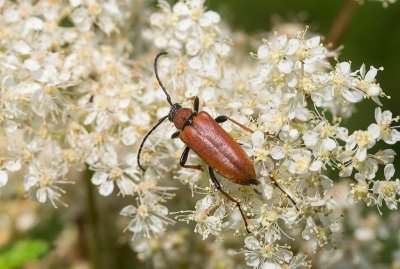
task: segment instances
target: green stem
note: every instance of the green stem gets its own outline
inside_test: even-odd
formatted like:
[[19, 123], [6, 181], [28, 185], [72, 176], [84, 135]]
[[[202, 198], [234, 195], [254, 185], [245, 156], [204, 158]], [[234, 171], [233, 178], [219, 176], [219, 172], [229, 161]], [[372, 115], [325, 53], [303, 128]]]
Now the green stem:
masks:
[[87, 202], [86, 208], [88, 220], [87, 226], [88, 238], [89, 256], [92, 269], [101, 269], [101, 256], [100, 249], [101, 243], [98, 224], [98, 216], [96, 208], [96, 202], [95, 198], [94, 187], [90, 180], [93, 173], [87, 168], [86, 176], [85, 181], [86, 188]]

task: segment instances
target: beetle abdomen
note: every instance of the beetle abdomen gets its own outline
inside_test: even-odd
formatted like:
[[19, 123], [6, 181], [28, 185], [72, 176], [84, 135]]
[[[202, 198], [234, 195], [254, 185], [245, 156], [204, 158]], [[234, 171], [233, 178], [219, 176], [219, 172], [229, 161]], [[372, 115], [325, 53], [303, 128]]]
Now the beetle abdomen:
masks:
[[194, 124], [186, 126], [180, 134], [180, 137], [183, 142], [193, 150], [212, 168], [224, 177], [235, 183], [243, 185], [255, 184], [256, 173], [251, 160], [244, 151], [222, 127], [206, 112], [202, 111], [198, 115], [194, 117]]

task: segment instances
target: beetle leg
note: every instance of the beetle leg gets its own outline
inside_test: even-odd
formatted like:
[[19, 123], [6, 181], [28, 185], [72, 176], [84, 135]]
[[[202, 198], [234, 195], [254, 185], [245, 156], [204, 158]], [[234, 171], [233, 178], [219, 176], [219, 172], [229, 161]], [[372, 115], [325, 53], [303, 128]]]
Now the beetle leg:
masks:
[[292, 202], [298, 211], [299, 211], [299, 207], [298, 209], [297, 204], [291, 196], [279, 185], [273, 176], [270, 176], [270, 178], [273, 184], [274, 185], [283, 193], [285, 194], [288, 199]]
[[180, 133], [180, 131], [176, 131], [178, 132], [174, 132], [171, 136], [171, 139], [174, 139], [179, 137]]
[[219, 116], [215, 118], [215, 121], [218, 123], [222, 123], [228, 120], [235, 124], [241, 128], [251, 133], [253, 133], [255, 132], [251, 129], [245, 126], [233, 119], [227, 116], [223, 115], [221, 116]]
[[248, 233], [251, 233], [248, 228], [248, 224], [245, 216], [243, 212], [241, 207], [240, 202], [239, 202], [222, 189], [222, 187], [218, 181], [211, 167], [209, 167], [209, 171], [210, 177], [216, 189], [220, 191], [226, 198], [234, 203], [235, 203], [239, 210], [244, 221], [246, 229]]
[[195, 113], [196, 114], [198, 113], [199, 109], [199, 97], [197, 96], [192, 96], [187, 99], [192, 100], [193, 100], [193, 110]]
[[187, 164], [186, 163], [190, 149], [188, 146], [186, 146], [181, 156], [180, 161], [180, 166], [186, 168], [196, 169], [202, 171], [203, 171], [203, 168], [202, 170], [201, 165], [197, 165]]
[[196, 114], [198, 113], [199, 109], [199, 97], [197, 96], [194, 97], [193, 109]]

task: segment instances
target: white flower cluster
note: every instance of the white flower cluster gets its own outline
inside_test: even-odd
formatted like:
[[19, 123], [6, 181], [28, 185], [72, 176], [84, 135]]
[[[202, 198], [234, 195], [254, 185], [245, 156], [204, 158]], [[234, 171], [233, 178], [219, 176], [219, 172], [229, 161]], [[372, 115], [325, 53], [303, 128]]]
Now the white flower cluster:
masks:
[[[198, 13], [192, 5], [198, 1], [178, 2], [172, 9], [162, 1], [163, 13], [154, 13], [150, 20], [152, 27], [145, 32], [155, 45], [174, 54], [164, 61], [175, 62], [161, 71], [172, 96], [176, 98], [183, 94], [187, 97], [198, 94], [203, 100], [203, 108], [214, 114], [229, 114], [254, 130], [254, 134], [240, 133], [229, 124], [223, 124], [254, 159], [257, 173], [262, 184], [257, 191], [262, 197], [249, 188], [244, 188], [223, 180], [224, 188], [243, 202], [253, 236], [246, 237], [244, 250], [248, 265], [258, 268], [275, 265], [276, 267], [297, 262], [286, 241], [299, 235], [305, 240], [313, 242], [312, 249], [316, 251], [317, 247], [332, 246], [332, 235], [337, 229], [337, 214], [331, 194], [335, 177], [355, 179], [348, 197], [348, 202], [365, 202], [368, 206], [375, 205], [381, 207], [384, 200], [390, 209], [396, 209], [398, 197], [398, 180], [392, 180], [394, 173], [393, 161], [395, 153], [392, 149], [376, 150], [376, 143], [382, 141], [390, 145], [400, 140], [399, 133], [393, 123], [397, 121], [389, 112], [376, 107], [376, 121], [365, 130], [360, 130], [350, 133], [344, 124], [353, 114], [354, 104], [369, 99], [381, 106], [380, 98], [386, 97], [375, 78], [379, 69], [372, 66], [367, 71], [364, 64], [357, 70], [351, 70], [350, 62], [338, 62], [332, 67], [331, 53], [322, 45], [319, 36], [308, 38], [306, 33], [298, 33], [297, 37], [277, 36], [263, 42], [254, 56], [259, 62], [258, 71], [245, 71], [254, 74], [247, 87], [244, 79], [228, 75], [237, 71], [226, 60], [218, 63], [222, 76], [216, 82], [200, 63], [195, 69], [192, 64], [193, 59], [202, 58], [207, 50], [203, 47], [192, 54], [187, 44], [203, 44], [204, 22], [201, 17], [197, 17], [197, 27], [191, 14]], [[196, 222], [195, 230], [205, 238], [211, 235], [221, 236], [229, 229], [245, 231], [238, 211], [216, 191], [209, 188], [209, 183], [203, 181], [198, 171], [180, 171], [177, 178], [190, 183], [195, 192], [208, 194], [198, 202], [195, 211], [181, 211], [177, 219]], [[204, 94], [208, 93], [207, 80], [212, 82], [214, 91], [213, 100], [204, 99]], [[384, 167], [385, 181], [376, 177], [380, 165]], [[202, 92], [192, 91], [193, 85], [201, 85]], [[223, 57], [217, 51], [213, 51], [216, 59]], [[214, 39], [216, 44], [224, 38], [218, 36]], [[182, 55], [186, 56], [186, 64], [182, 62]], [[236, 85], [242, 85], [240, 89], [235, 89]], [[302, 260], [304, 267], [309, 263]], [[274, 187], [278, 184], [283, 190]]]
[[67, 174], [71, 167], [81, 167], [85, 164], [95, 171], [91, 182], [98, 185], [101, 194], [107, 196], [113, 191], [114, 181], [123, 195], [134, 193], [132, 158], [120, 154], [121, 146], [131, 146], [135, 141], [135, 132], [133, 127], [142, 124], [133, 118], [134, 97], [132, 92], [140, 90], [142, 86], [132, 76], [131, 67], [122, 56], [130, 52], [130, 44], [126, 41], [118, 40], [108, 41], [107, 36], [117, 31], [116, 25], [129, 18], [129, 14], [122, 13], [123, 7], [118, 6], [116, 1], [70, 1], [69, 3], [49, 1], [23, 1], [16, 3], [8, 1], [1, 3], [1, 45], [0, 64], [2, 137], [7, 140], [7, 157], [3, 159], [3, 169], [1, 173], [1, 186], [6, 185], [8, 177], [6, 170], [13, 172], [24, 167], [28, 168], [25, 178], [24, 187], [26, 191], [35, 193], [40, 202], [50, 201], [55, 207], [64, 191], [58, 184], [68, 183]]
[[[383, 4], [381, 5], [385, 8], [389, 7], [390, 4], [393, 4], [397, 2], [397, 0], [371, 0], [369, 1], [379, 2]], [[355, 0], [361, 4], [362, 4], [366, 1], [364, 0]]]
[[[174, 194], [176, 188], [164, 186], [169, 179], [175, 178], [191, 187], [192, 195], [198, 199], [193, 208], [178, 209], [174, 216], [177, 220], [194, 223], [194, 230], [204, 238], [237, 235], [244, 244], [243, 252], [247, 265], [256, 268], [309, 268], [310, 263], [302, 252], [315, 253], [319, 247], [330, 247], [342, 213], [332, 195], [340, 181], [350, 179], [344, 203], [377, 206], [378, 210], [385, 205], [392, 210], [397, 209], [400, 190], [400, 181], [394, 177], [395, 171], [393, 164], [395, 153], [392, 149], [381, 149], [384, 143], [392, 145], [400, 140], [396, 116], [380, 107], [384, 93], [376, 79], [379, 68], [362, 66], [352, 71], [350, 62], [336, 62], [319, 38], [302, 31], [295, 36], [273, 35], [261, 45], [251, 59], [242, 48], [233, 45], [236, 37], [221, 22], [220, 16], [215, 11], [207, 11], [202, 0], [179, 1], [171, 7], [167, 1], [159, 0], [160, 11], [150, 14], [146, 27], [135, 12], [143, 1], [87, 0], [53, 1], [0, 1], [0, 118], [2, 139], [6, 141], [5, 154], [0, 160], [0, 187], [6, 187], [11, 173], [22, 170], [24, 189], [41, 203], [62, 204], [62, 196], [67, 194], [62, 184], [80, 182], [70, 175], [71, 170], [93, 170], [90, 180], [102, 196], [117, 194], [128, 197], [135, 202], [123, 208], [120, 214], [130, 220], [127, 228], [136, 240], [164, 235], [166, 225], [175, 223], [170, 212], [173, 207], [165, 204]], [[200, 96], [201, 108], [213, 116], [227, 115], [255, 131], [245, 132], [228, 122], [222, 125], [253, 159], [260, 185], [256, 187], [240, 186], [219, 177], [224, 190], [240, 201], [253, 235], [247, 235], [241, 216], [235, 205], [212, 187], [207, 173], [181, 168], [177, 165], [183, 145], [178, 139], [173, 142], [168, 140], [175, 130], [165, 122], [146, 142], [140, 161], [148, 169], [143, 174], [136, 165], [136, 154], [141, 140], [157, 119], [168, 114], [169, 108], [152, 69], [153, 58], [160, 49], [170, 53], [160, 59], [159, 73], [173, 100], [191, 107], [191, 97]], [[345, 124], [353, 117], [354, 105], [365, 100], [378, 105], [375, 111], [375, 121], [364, 130], [349, 131]], [[144, 240], [136, 249], [144, 255], [149, 251]], [[143, 53], [138, 56], [132, 44], [141, 44]], [[190, 163], [202, 163], [194, 154], [190, 156]], [[298, 245], [309, 241], [311, 252]], [[131, 29], [128, 22], [135, 22], [137, 29]], [[147, 41], [137, 40], [139, 32]]]

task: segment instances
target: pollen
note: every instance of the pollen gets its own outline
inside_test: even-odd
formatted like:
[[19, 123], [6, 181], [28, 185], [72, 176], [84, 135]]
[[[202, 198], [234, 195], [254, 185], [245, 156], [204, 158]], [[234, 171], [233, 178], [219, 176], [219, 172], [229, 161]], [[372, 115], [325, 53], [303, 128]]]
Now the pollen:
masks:
[[331, 231], [329, 229], [320, 227], [315, 227], [314, 231], [317, 238], [321, 246], [322, 245], [326, 245], [328, 243], [328, 239], [331, 233]]
[[48, 186], [52, 184], [52, 179], [49, 177], [44, 175], [40, 178], [39, 183], [40, 187], [44, 187]]
[[205, 210], [194, 214], [194, 219], [196, 222], [203, 223], [207, 220], [209, 212], [207, 211], [209, 210]]
[[70, 149], [67, 149], [63, 151], [63, 159], [67, 161], [69, 163], [74, 163], [78, 161], [79, 161], [79, 157], [74, 150]]
[[146, 191], [152, 190], [152, 189], [156, 187], [156, 186], [153, 182], [145, 181], [140, 184], [141, 190]]
[[359, 201], [363, 200], [367, 197], [368, 193], [368, 186], [366, 185], [360, 184], [356, 184], [358, 185], [352, 185], [354, 186], [352, 190], [351, 189], [351, 193], [355, 199]]
[[299, 159], [295, 161], [294, 169], [298, 172], [303, 172], [307, 170], [310, 164], [310, 160], [307, 158], [299, 158]]
[[332, 84], [338, 86], [336, 87], [340, 87], [344, 85], [345, 85], [345, 79], [343, 75], [339, 73], [335, 73], [331, 78]]
[[201, 9], [197, 8], [196, 9], [192, 9], [190, 14], [192, 19], [195, 21], [201, 20], [200, 19], [202, 16], [203, 11]]
[[54, 94], [58, 92], [57, 88], [52, 86], [46, 86], [44, 89], [46, 93], [50, 94]]
[[355, 136], [356, 142], [359, 147], [364, 147], [371, 143], [371, 136], [369, 132], [367, 131], [356, 131], [354, 132]]
[[333, 126], [329, 126], [330, 125], [326, 126], [323, 126], [321, 129], [321, 137], [323, 138], [327, 138], [333, 136], [333, 135], [335, 132], [335, 127]]
[[310, 185], [314, 187], [319, 187], [321, 184], [321, 180], [319, 176], [320, 175], [315, 174], [313, 175], [312, 175], [308, 182], [309, 184]]
[[92, 16], [96, 16], [100, 14], [102, 10], [102, 6], [101, 5], [97, 3], [94, 3], [89, 6], [89, 12]]
[[278, 220], [278, 216], [277, 212], [276, 212], [272, 210], [265, 210], [264, 207], [261, 211], [262, 220], [262, 224], [266, 226], [268, 226], [274, 223]]
[[139, 216], [143, 218], [145, 218], [149, 216], [149, 211], [147, 206], [145, 205], [141, 205], [139, 206], [137, 211]]
[[201, 42], [204, 46], [206, 48], [210, 48], [215, 42], [215, 35], [213, 34], [206, 34], [201, 40]]
[[93, 142], [97, 145], [99, 145], [103, 143], [105, 138], [103, 133], [100, 133], [96, 134], [93, 138]]
[[303, 77], [299, 82], [298, 86], [303, 92], [307, 94], [311, 94], [314, 90], [315, 92], [316, 87], [315, 85], [310, 78], [306, 77]]
[[281, 73], [275, 73], [271, 76], [271, 80], [273, 84], [280, 85], [284, 83], [285, 83], [285, 74]]
[[379, 186], [379, 192], [385, 196], [386, 197], [391, 197], [395, 195], [396, 193], [397, 188], [396, 186], [396, 182], [390, 181], [382, 181]]
[[267, 159], [269, 155], [269, 151], [262, 148], [257, 148], [254, 153], [254, 156], [257, 161], [261, 161], [265, 162]]
[[122, 175], [123, 174], [122, 170], [118, 167], [113, 167], [115, 168], [112, 168], [109, 174], [110, 174], [110, 178], [113, 180], [119, 179]]
[[275, 247], [274, 249], [273, 245], [267, 245], [262, 248], [262, 256], [267, 259], [270, 259], [274, 257], [275, 251]]

